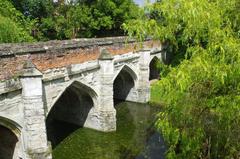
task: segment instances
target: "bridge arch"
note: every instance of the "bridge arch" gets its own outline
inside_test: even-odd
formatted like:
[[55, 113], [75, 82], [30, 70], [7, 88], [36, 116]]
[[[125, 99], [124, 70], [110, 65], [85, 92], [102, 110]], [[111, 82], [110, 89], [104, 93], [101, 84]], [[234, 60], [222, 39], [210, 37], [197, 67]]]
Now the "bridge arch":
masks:
[[155, 56], [150, 60], [149, 67], [149, 80], [158, 79], [160, 78], [160, 73], [157, 65], [160, 61], [160, 59], [156, 56]]
[[135, 83], [137, 81], [138, 77], [134, 70], [128, 65], [127, 64], [123, 65], [115, 75], [113, 79], [113, 83], [117, 77], [121, 72], [121, 71], [125, 71], [129, 73], [129, 74], [132, 78], [134, 81]]
[[21, 133], [21, 131], [22, 127], [16, 122], [12, 120], [5, 117], [0, 116], [0, 125], [7, 128], [13, 132], [17, 137], [20, 137]]
[[47, 134], [48, 138], [52, 143], [53, 148], [71, 133], [77, 129], [84, 126], [85, 123], [88, 118], [89, 113], [92, 108], [97, 105], [97, 93], [89, 86], [78, 81], [73, 81], [62, 93], [55, 102], [50, 111], [48, 114], [46, 122], [47, 128]]
[[16, 158], [14, 157], [18, 150], [18, 146], [17, 145], [20, 139], [21, 131], [21, 126], [15, 122], [9, 119], [0, 116], [0, 158], [3, 159], [9, 159]]
[[117, 73], [113, 79], [113, 88], [114, 92], [113, 96], [115, 100], [119, 100], [134, 101], [133, 99], [134, 97], [134, 93], [132, 93], [136, 90], [136, 86], [138, 78], [137, 74], [136, 74], [134, 70], [127, 65], [124, 65]]

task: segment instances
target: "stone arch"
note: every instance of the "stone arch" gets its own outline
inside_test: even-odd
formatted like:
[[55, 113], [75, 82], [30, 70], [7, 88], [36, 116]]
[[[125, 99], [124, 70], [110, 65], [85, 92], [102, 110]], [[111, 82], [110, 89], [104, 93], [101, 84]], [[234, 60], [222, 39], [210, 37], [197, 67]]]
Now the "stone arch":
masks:
[[12, 131], [17, 137], [20, 137], [21, 133], [21, 131], [22, 127], [16, 122], [10, 119], [0, 116], [0, 125], [5, 127]]
[[160, 78], [160, 73], [157, 67], [157, 63], [161, 62], [160, 61], [160, 59], [156, 56], [154, 56], [151, 60], [149, 64], [149, 80], [158, 79]]
[[48, 138], [52, 143], [53, 148], [66, 137], [71, 133], [77, 129], [84, 126], [84, 125], [88, 119], [88, 116], [90, 111], [97, 103], [97, 93], [90, 87], [78, 81], [73, 81], [62, 93], [52, 107], [47, 117], [46, 123], [47, 127], [47, 134]]
[[98, 101], [97, 102], [98, 95], [96, 91], [87, 84], [81, 82], [76, 80], [73, 81], [67, 84], [66, 85], [61, 93], [56, 96], [58, 97], [54, 98], [54, 99], [51, 103], [49, 107], [48, 105], [47, 112], [47, 117], [48, 115], [48, 114], [59, 99], [67, 88], [68, 88], [72, 85], [74, 85], [80, 88], [82, 87], [83, 88], [89, 92], [94, 102], [94, 105], [97, 105]]
[[134, 79], [134, 82], [136, 82], [138, 78], [137, 74], [135, 72], [130, 66], [126, 65], [122, 66], [120, 70], [116, 73], [113, 79], [113, 83], [122, 70], [126, 71], [127, 72], [131, 75], [132, 79]]
[[18, 144], [19, 140], [21, 133], [21, 129], [20, 125], [19, 125], [15, 122], [9, 119], [2, 117], [0, 117], [0, 158], [3, 159], [10, 159], [14, 158], [15, 154], [18, 149], [17, 146], [17, 142]]
[[124, 65], [116, 75], [113, 80], [113, 87], [114, 93], [113, 95], [114, 99], [121, 100], [131, 101], [135, 101], [134, 98], [136, 98], [134, 92], [136, 92], [136, 88], [137, 80], [138, 79], [137, 75], [129, 66], [125, 65]]

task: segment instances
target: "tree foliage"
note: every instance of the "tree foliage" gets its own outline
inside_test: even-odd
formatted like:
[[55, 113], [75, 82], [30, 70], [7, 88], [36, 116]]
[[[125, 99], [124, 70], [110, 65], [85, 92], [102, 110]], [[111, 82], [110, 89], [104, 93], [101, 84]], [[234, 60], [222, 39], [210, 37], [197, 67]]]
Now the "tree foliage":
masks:
[[52, 0], [0, 0], [0, 14], [3, 19], [1, 23], [3, 29], [16, 31], [13, 35], [8, 35], [10, 32], [2, 30], [2, 42], [10, 42], [33, 41], [35, 40], [42, 41], [54, 39], [66, 39], [86, 37], [92, 37], [113, 36], [124, 35], [124, 30], [120, 27], [123, 23], [131, 19], [137, 18], [140, 8], [131, 0], [93, 0], [89, 1], [83, 0], [74, 0], [67, 3], [63, 0], [54, 1]]
[[53, 5], [53, 1], [51, 0], [11, 0], [12, 3], [15, 7], [18, 10], [26, 16], [32, 18], [30, 19], [35, 19], [35, 18], [39, 19], [40, 18], [50, 16], [53, 11], [54, 6]]
[[[96, 0], [88, 1], [81, 0], [74, 2], [67, 5], [60, 3], [56, 4], [55, 11], [52, 17], [46, 17], [52, 19], [49, 21], [55, 21], [56, 26], [52, 26], [50, 30], [54, 29], [56, 33], [56, 37], [59, 39], [74, 38], [82, 37], [105, 36], [123, 35], [123, 32], [121, 28], [122, 23], [130, 19], [136, 18], [139, 9], [136, 5], [132, 0], [122, 0], [118, 1], [112, 0]], [[42, 27], [45, 26], [46, 19], [43, 20]]]
[[33, 39], [30, 35], [28, 31], [29, 31], [29, 27], [31, 26], [31, 22], [24, 17], [21, 12], [17, 11], [11, 3], [7, 0], [0, 0], [0, 43], [3, 42], [18, 42], [29, 41], [33, 41]]
[[165, 110], [159, 114], [159, 118], [157, 126], [163, 135], [169, 147], [167, 154], [167, 158], [180, 158], [185, 159], [204, 158], [239, 158], [240, 152], [240, 93], [240, 57], [239, 18], [240, 14], [239, 9], [240, 0], [162, 0], [153, 5], [145, 8], [146, 16], [123, 25], [129, 35], [138, 37], [141, 40], [148, 36], [161, 40], [167, 47], [167, 52], [176, 55], [169, 68], [171, 71], [152, 87], [155, 102], [161, 102], [165, 104]]

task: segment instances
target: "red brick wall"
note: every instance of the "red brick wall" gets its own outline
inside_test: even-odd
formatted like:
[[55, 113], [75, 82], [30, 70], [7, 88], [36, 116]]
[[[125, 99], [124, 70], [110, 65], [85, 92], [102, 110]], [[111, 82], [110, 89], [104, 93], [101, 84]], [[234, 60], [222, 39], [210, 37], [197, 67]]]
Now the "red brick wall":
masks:
[[[101, 47], [105, 47], [114, 55], [120, 54], [124, 54], [130, 52], [136, 52], [143, 47], [147, 47], [149, 48], [156, 47], [160, 46], [160, 42], [154, 41], [146, 41], [141, 44], [133, 42], [127, 44], [123, 41], [122, 43], [114, 43], [110, 45], [108, 44], [104, 46], [104, 45], [99, 46], [95, 44], [91, 46], [86, 47], [72, 48], [71, 49], [58, 47], [57, 49], [51, 49], [51, 51], [46, 50], [45, 52], [38, 51], [31, 51], [32, 47], [29, 47], [30, 53], [27, 52], [28, 46], [24, 45], [24, 53], [19, 52], [17, 53], [12, 53], [4, 54], [7, 49], [15, 48], [16, 52], [22, 48], [21, 44], [17, 44], [17, 47], [11, 44], [10, 46], [6, 47], [0, 45], [0, 60], [0, 80], [8, 79], [11, 78], [18, 77], [21, 72], [24, 63], [29, 59], [31, 59], [38, 69], [42, 72], [48, 69], [65, 67], [71, 64], [77, 64], [92, 60], [96, 60], [99, 56]], [[37, 48], [37, 43], [33, 45]], [[1, 51], [4, 52], [1, 55]]]

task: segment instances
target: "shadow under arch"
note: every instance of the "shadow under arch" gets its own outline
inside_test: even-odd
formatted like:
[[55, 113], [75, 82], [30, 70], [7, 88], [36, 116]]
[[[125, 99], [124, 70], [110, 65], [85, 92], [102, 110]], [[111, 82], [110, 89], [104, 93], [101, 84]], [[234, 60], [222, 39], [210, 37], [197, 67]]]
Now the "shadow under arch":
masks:
[[150, 62], [149, 65], [149, 80], [158, 79], [160, 79], [160, 72], [157, 65], [159, 65], [157, 64], [161, 62], [160, 61], [158, 57], [154, 56]]
[[0, 117], [0, 158], [3, 159], [12, 159], [13, 157], [16, 146], [17, 142], [18, 143], [21, 131], [21, 126], [15, 122], [9, 119], [2, 117]]
[[128, 66], [126, 65], [125, 64], [122, 68], [114, 78], [113, 87], [114, 92], [113, 93], [114, 100], [114, 104], [118, 103], [118, 101], [127, 101], [131, 91], [135, 86], [136, 85], [137, 77], [136, 73]]
[[74, 81], [67, 87], [59, 97], [52, 107], [47, 117], [46, 123], [47, 127], [47, 134], [48, 140], [52, 142], [52, 147], [54, 148], [64, 139], [70, 134], [74, 131], [81, 127], [83, 127], [87, 119], [89, 111], [93, 108], [97, 101], [97, 95], [95, 91], [93, 89], [86, 85], [78, 81]]

